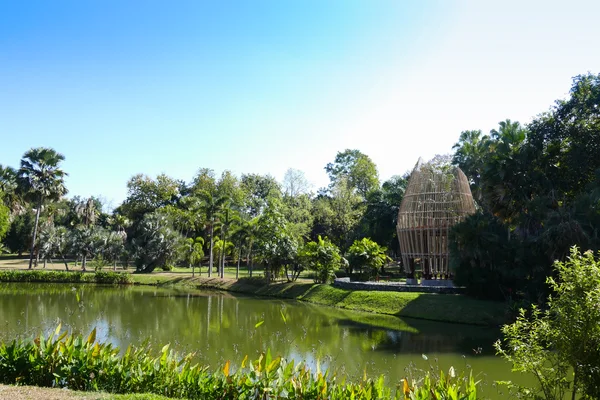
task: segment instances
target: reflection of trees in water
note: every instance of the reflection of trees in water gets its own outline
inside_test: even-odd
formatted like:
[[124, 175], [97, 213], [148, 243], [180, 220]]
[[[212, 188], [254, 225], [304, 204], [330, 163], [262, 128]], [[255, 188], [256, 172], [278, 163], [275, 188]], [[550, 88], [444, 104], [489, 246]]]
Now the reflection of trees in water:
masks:
[[[473, 337], [463, 333], [473, 331], [473, 327], [449, 329], [447, 324], [420, 325], [409, 326], [404, 321], [392, 318], [385, 324], [396, 324], [404, 330], [374, 328], [361, 322], [363, 315], [330, 308], [316, 307], [300, 303], [280, 300], [224, 296], [220, 294], [191, 294], [145, 287], [103, 287], [60, 285], [30, 285], [16, 284], [0, 286], [0, 321], [8, 334], [23, 333], [29, 334], [54, 328], [60, 319], [65, 327], [84, 334], [96, 326], [99, 340], [107, 339], [123, 348], [131, 343], [140, 344], [146, 337], [156, 346], [170, 342], [176, 350], [197, 353], [198, 360], [210, 364], [221, 363], [228, 359], [236, 364], [247, 354], [254, 358], [269, 347], [274, 355], [282, 355], [315, 366], [318, 361], [323, 369], [332, 366], [339, 371], [358, 376], [366, 367], [368, 374], [401, 374], [407, 363], [422, 353], [452, 353], [456, 358], [464, 351], [471, 352]], [[265, 321], [261, 326], [255, 327], [259, 321]], [[79, 294], [79, 303], [75, 291]]]

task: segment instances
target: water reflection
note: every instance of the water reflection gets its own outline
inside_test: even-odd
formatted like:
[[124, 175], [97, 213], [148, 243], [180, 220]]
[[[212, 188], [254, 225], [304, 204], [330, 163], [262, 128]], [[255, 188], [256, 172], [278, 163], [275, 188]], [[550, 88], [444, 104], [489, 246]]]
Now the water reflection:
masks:
[[[442, 369], [453, 365], [460, 369], [468, 363], [476, 370], [484, 370], [495, 379], [507, 379], [509, 367], [493, 355], [492, 343], [498, 336], [498, 331], [476, 327], [378, 316], [276, 299], [267, 299], [208, 292], [186, 292], [148, 287], [113, 287], [23, 284], [0, 284], [0, 319], [3, 338], [53, 331], [59, 322], [73, 331], [86, 333], [96, 326], [99, 340], [108, 340], [123, 349], [130, 344], [140, 344], [146, 339], [156, 346], [169, 343], [180, 352], [196, 352], [199, 361], [213, 365], [229, 360], [238, 364], [246, 354], [252, 358], [269, 349], [272, 353], [326, 368], [333, 367], [340, 373], [356, 376], [384, 374], [394, 381], [404, 376], [406, 367], [411, 361], [421, 367], [429, 367], [420, 354], [427, 354], [431, 360], [438, 359]], [[481, 354], [475, 355], [473, 349], [482, 349]]]

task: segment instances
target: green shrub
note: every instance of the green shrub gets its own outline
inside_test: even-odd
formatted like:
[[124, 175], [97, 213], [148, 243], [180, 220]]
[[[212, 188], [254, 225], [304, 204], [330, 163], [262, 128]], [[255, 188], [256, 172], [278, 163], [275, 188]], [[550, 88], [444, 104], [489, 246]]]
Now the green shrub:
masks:
[[0, 271], [0, 282], [31, 282], [54, 283], [90, 283], [113, 284], [129, 284], [133, 282], [131, 276], [128, 274], [113, 272], [105, 272], [99, 271], [92, 274], [85, 274], [79, 271], [42, 271], [38, 270], [16, 271], [9, 270], [7, 271]]
[[94, 274], [94, 279], [96, 283], [105, 284], [129, 284], [134, 283], [129, 273], [107, 272], [99, 271]]

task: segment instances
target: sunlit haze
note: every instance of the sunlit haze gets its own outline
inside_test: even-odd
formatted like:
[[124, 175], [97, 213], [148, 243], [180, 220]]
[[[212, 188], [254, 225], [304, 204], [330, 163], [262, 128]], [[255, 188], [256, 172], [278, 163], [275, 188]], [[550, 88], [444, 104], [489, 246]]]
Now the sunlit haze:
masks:
[[153, 176], [162, 172], [188, 182], [200, 167], [244, 173], [270, 174], [281, 181], [288, 167], [303, 170], [316, 189], [329, 183], [323, 167], [341, 150], [354, 147], [373, 158], [382, 180], [409, 170], [419, 158], [449, 152], [463, 129], [482, 129], [485, 133], [507, 118], [525, 123], [567, 94], [573, 75], [599, 71], [600, 1], [350, 1], [159, 1], [9, 1], [0, 2], [0, 164], [17, 167], [22, 154], [31, 147], [49, 146], [64, 154], [69, 195], [100, 196], [115, 207], [126, 197], [126, 181], [137, 172]]

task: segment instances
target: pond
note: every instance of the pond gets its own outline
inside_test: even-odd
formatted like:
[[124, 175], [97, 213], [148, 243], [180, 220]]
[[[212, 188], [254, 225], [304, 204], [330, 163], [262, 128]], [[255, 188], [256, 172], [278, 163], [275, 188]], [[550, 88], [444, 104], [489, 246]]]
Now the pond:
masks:
[[355, 312], [285, 300], [244, 296], [218, 292], [192, 292], [151, 287], [106, 287], [102, 286], [0, 283], [0, 337], [4, 340], [53, 330], [60, 321], [64, 327], [86, 334], [96, 326], [98, 340], [110, 341], [123, 349], [130, 344], [140, 344], [147, 339], [156, 347], [169, 343], [179, 352], [195, 352], [199, 362], [216, 367], [230, 359], [235, 366], [247, 355], [254, 359], [269, 348], [272, 354], [307, 362], [311, 367], [332, 368], [340, 375], [354, 377], [385, 375], [391, 384], [406, 376], [409, 364], [421, 369], [438, 367], [446, 372], [451, 365], [460, 371], [471, 367], [474, 374], [485, 382], [485, 394], [491, 397], [502, 398], [493, 384], [496, 380], [522, 381], [523, 377], [511, 373], [509, 365], [495, 355], [492, 344], [500, 335], [499, 330], [465, 325], [442, 323]]

